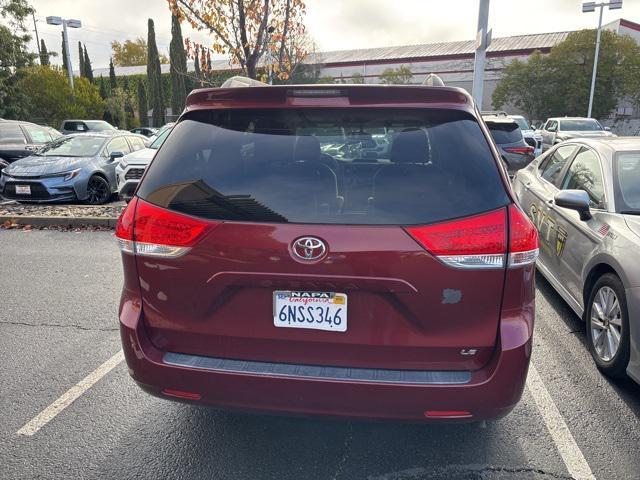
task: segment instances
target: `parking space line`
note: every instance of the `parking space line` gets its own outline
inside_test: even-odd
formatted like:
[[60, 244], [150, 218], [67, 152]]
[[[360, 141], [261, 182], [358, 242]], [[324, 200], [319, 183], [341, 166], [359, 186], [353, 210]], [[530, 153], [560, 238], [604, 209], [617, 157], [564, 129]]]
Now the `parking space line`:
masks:
[[539, 375], [532, 361], [530, 365], [527, 381], [527, 386], [536, 404], [538, 409], [562, 459], [565, 464], [570, 475], [577, 480], [596, 480], [583, 454], [566, 424], [561, 414]]
[[45, 425], [59, 414], [63, 410], [71, 404], [103, 377], [124, 360], [124, 355], [122, 349], [118, 352], [66, 392], [16, 432], [19, 435], [32, 436], [37, 432]]

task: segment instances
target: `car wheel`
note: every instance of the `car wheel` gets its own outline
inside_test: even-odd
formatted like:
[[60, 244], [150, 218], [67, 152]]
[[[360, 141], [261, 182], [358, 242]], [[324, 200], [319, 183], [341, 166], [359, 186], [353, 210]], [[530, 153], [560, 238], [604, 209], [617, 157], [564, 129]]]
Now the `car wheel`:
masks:
[[109, 184], [104, 178], [98, 175], [94, 175], [89, 179], [87, 187], [87, 196], [86, 203], [93, 205], [98, 205], [106, 203], [111, 198], [111, 192]]
[[605, 374], [611, 377], [620, 378], [625, 376], [630, 354], [630, 343], [629, 322], [625, 291], [620, 279], [616, 275], [608, 273], [599, 278], [592, 289], [588, 302], [586, 320], [586, 325], [590, 351], [598, 368]]

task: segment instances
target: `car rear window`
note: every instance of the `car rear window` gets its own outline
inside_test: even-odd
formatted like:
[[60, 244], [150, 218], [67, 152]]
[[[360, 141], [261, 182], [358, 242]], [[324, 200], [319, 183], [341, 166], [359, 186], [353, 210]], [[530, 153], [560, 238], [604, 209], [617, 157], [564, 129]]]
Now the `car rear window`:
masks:
[[503, 122], [487, 122], [487, 125], [494, 139], [497, 144], [507, 144], [519, 142], [523, 140], [523, 136], [519, 126], [515, 122], [511, 123]]
[[476, 120], [466, 113], [452, 110], [420, 109], [315, 109], [208, 110], [192, 112], [176, 125], [156, 156], [138, 191], [140, 197], [156, 205], [193, 215], [212, 219], [245, 221], [344, 224], [423, 224], [476, 214], [506, 205], [509, 200], [487, 142]]

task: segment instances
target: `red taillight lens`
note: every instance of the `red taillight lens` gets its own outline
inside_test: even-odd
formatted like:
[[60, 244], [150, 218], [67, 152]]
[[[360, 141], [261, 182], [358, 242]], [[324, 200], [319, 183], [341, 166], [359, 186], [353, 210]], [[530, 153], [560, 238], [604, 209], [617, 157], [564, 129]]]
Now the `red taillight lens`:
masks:
[[134, 253], [134, 225], [135, 213], [137, 201], [137, 197], [134, 197], [122, 212], [116, 224], [115, 234], [119, 242], [121, 250], [130, 253]]
[[506, 253], [506, 217], [505, 208], [495, 211], [458, 220], [432, 225], [407, 228], [408, 233], [424, 247], [445, 263], [452, 266], [464, 268], [500, 268], [504, 266], [504, 257]]
[[120, 217], [116, 230], [116, 235], [120, 241], [121, 249], [126, 252], [149, 256], [177, 257], [185, 253], [209, 230], [218, 223], [205, 221], [158, 207], [135, 197], [130, 203]]
[[515, 205], [508, 206], [510, 222], [509, 263], [510, 267], [522, 266], [536, 262], [539, 252], [538, 233], [535, 227], [528, 217]]
[[528, 146], [524, 147], [505, 147], [504, 150], [509, 153], [524, 154], [533, 154], [535, 150], [534, 147]]
[[[453, 221], [432, 225], [407, 228], [408, 233], [426, 249], [447, 265], [459, 268], [504, 268], [505, 258], [509, 253], [507, 265], [512, 268], [534, 263], [538, 255], [538, 241], [537, 232], [533, 224], [517, 206], [510, 204], [507, 209], [502, 208], [488, 213]], [[509, 218], [509, 238], [507, 241], [507, 211]]]

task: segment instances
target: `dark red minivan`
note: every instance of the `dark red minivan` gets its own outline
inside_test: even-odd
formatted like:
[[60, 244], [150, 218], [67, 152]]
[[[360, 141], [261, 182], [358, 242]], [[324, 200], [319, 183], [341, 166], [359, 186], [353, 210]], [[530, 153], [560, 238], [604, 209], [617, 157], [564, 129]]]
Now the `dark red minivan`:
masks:
[[517, 206], [493, 142], [470, 96], [462, 90], [448, 87], [313, 85], [205, 89], [190, 93], [185, 111], [149, 167], [134, 197], [119, 220], [116, 233], [121, 246], [125, 279], [120, 310], [121, 336], [131, 376], [145, 391], [162, 397], [222, 407], [255, 411], [417, 421], [483, 420], [507, 414], [521, 398], [529, 364], [534, 317], [534, 266], [538, 246], [535, 228]]

